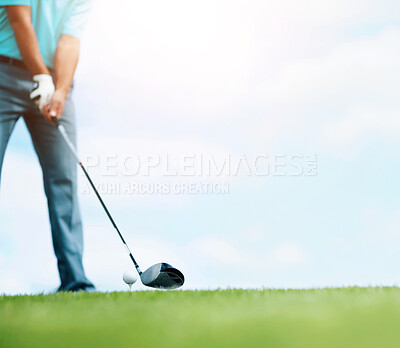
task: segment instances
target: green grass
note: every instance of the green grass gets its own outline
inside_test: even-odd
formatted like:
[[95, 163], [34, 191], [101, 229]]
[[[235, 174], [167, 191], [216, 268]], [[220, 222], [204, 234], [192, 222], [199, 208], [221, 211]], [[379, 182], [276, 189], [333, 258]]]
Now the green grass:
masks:
[[72, 293], [30, 296], [0, 296], [0, 347], [50, 347], [55, 348], [70, 347], [109, 347], [113, 348], [128, 347], [280, 347], [394, 347], [400, 344], [400, 288], [341, 288], [316, 290], [252, 290], [145, 292], [123, 293]]

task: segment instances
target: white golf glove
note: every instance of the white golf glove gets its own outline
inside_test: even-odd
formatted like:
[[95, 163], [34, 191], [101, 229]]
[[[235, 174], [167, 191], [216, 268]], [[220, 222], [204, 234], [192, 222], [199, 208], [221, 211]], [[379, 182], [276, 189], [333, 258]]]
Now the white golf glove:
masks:
[[53, 94], [55, 90], [55, 87], [53, 81], [52, 76], [48, 74], [38, 74], [33, 76], [33, 80], [34, 82], [30, 96], [30, 99], [34, 101], [38, 107], [41, 112], [43, 112], [43, 108], [45, 104], [50, 103]]

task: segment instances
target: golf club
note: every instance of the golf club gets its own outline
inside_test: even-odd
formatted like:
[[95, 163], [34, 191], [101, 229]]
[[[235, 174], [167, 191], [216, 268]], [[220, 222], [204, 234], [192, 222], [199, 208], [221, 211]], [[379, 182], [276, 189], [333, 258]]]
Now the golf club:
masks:
[[127, 251], [140, 277], [142, 283], [146, 286], [158, 289], [175, 289], [181, 287], [184, 282], [184, 276], [180, 271], [169, 264], [165, 263], [158, 263], [150, 267], [146, 271], [142, 272], [138, 264], [132, 254], [126, 242], [106, 206], [95, 186], [78, 156], [74, 146], [68, 136], [64, 127], [58, 121], [54, 116], [53, 121], [80, 167], [83, 171], [90, 184], [113, 226], [117, 232]]

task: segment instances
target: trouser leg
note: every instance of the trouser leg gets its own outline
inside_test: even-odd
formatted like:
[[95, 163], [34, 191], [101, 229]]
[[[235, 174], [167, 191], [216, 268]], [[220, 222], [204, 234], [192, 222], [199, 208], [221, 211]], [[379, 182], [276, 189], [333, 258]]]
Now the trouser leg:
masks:
[[0, 64], [0, 179], [5, 152], [9, 139], [17, 121], [21, 114], [23, 113], [25, 106], [24, 102], [19, 99], [19, 90], [9, 73], [11, 68], [4, 64]]
[[11, 114], [2, 108], [4, 104], [2, 99], [0, 96], [0, 183], [1, 181], [1, 176], [2, 168], [5, 152], [9, 139], [17, 121], [19, 116], [15, 114]]
[[[83, 245], [83, 232], [77, 193], [77, 166], [65, 143], [55, 126], [44, 118], [37, 111], [33, 110], [23, 116], [29, 131], [42, 168], [45, 192], [47, 197], [54, 249], [57, 258], [62, 290], [74, 290], [86, 287], [93, 287], [92, 283], [86, 277], [82, 263]], [[76, 144], [76, 134], [73, 103], [69, 94], [65, 105], [65, 109], [60, 121], [65, 128], [72, 142]]]

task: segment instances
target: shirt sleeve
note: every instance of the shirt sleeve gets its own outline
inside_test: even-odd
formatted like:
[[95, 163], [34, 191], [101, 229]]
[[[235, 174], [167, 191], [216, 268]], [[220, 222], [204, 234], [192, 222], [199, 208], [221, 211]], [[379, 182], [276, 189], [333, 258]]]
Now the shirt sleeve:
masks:
[[22, 5], [30, 6], [31, 4], [31, 0], [0, 0], [0, 7], [5, 6]]
[[[62, 34], [66, 34], [75, 37], [79, 39], [81, 36], [86, 23], [88, 19], [91, 8], [92, 2], [91, 0], [73, 0], [73, 7], [70, 14], [67, 18], [63, 27]], [[0, 0], [1, 1], [8, 1], [10, 0]]]

